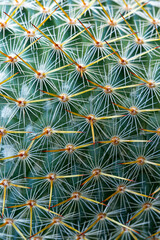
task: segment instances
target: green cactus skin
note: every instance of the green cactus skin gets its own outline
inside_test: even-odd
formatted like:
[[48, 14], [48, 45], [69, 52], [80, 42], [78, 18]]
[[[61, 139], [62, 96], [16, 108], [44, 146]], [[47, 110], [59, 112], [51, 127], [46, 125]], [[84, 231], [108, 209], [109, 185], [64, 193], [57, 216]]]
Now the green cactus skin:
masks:
[[145, 239], [156, 240], [160, 239], [160, 136], [160, 4], [159, 0], [151, 0], [147, 2], [142, 0], [13, 0], [0, 1], [0, 217], [0, 239], [5, 240], [29, 239], [34, 240], [141, 240]]

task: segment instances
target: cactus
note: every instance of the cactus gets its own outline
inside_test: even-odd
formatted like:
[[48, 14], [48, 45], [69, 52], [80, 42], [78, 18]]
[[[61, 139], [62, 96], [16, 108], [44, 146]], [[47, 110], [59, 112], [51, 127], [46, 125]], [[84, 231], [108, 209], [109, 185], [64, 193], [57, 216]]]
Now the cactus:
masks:
[[65, 240], [125, 240], [160, 239], [160, 230], [159, 226], [160, 214], [160, 160], [160, 54], [159, 50], [160, 34], [160, 0], [151, 0], [147, 2], [143, 0], [10, 0], [0, 1], [0, 127], [0, 239], [21, 239], [42, 240], [46, 239]]

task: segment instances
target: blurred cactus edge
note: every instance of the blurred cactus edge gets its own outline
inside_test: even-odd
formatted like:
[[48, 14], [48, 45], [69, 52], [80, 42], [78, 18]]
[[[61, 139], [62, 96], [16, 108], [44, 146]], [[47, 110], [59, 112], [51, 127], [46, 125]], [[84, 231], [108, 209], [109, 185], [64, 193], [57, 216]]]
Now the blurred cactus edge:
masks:
[[0, 0], [0, 240], [144, 240], [160, 240], [160, 0], [6, 0]]

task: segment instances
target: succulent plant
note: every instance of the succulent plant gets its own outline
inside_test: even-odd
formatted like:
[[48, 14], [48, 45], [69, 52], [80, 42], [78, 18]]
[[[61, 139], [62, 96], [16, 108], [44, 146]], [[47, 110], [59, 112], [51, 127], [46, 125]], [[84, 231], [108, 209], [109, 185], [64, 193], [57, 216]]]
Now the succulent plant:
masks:
[[0, 217], [0, 239], [63, 240], [125, 240], [160, 239], [160, 107], [160, 1], [128, 0], [10, 0], [4, 1], [0, 0]]

